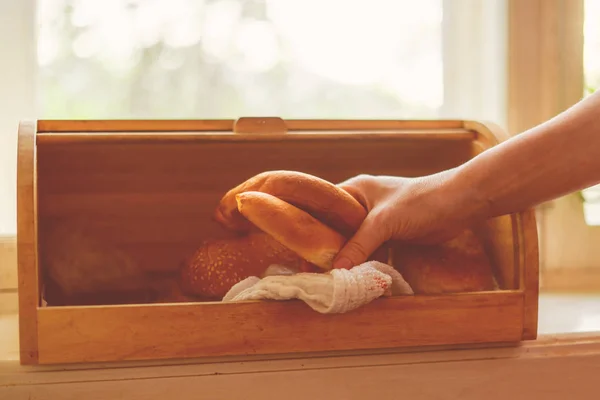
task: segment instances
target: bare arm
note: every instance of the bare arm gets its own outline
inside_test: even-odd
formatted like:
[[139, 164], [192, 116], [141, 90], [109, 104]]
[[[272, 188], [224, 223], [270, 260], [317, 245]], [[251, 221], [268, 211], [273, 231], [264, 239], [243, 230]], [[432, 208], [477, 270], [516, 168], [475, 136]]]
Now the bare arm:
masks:
[[369, 209], [369, 213], [359, 229], [338, 254], [335, 261], [335, 268], [348, 268], [363, 262], [384, 242], [390, 239], [426, 243], [446, 240], [474, 221], [520, 211], [572, 192], [600, 183], [600, 90], [549, 121], [495, 146], [458, 167], [435, 174], [418, 178], [358, 176], [340, 184], [344, 188], [354, 194]]
[[464, 190], [478, 200], [478, 209], [488, 217], [515, 212], [593, 185], [600, 182], [600, 90], [554, 118], [511, 139], [483, 153], [456, 169], [447, 182], [448, 190]]

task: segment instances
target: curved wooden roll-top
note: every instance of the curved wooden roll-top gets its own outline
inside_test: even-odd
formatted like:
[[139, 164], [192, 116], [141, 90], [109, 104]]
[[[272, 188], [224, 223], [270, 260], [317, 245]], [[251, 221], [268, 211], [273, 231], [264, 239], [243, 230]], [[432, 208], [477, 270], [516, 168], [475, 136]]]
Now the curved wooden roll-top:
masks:
[[[42, 306], [44, 250], [55, 227], [65, 223], [83, 224], [100, 239], [121, 249], [146, 270], [158, 273], [173, 271], [206, 237], [227, 237], [228, 233], [212, 219], [213, 209], [224, 192], [259, 172], [278, 169], [299, 170], [336, 183], [358, 174], [420, 176], [451, 168], [506, 139], [507, 135], [493, 124], [470, 121], [289, 120], [253, 117], [234, 120], [146, 120], [74, 121], [44, 120], [20, 123], [18, 145], [18, 249], [21, 346], [23, 363], [89, 361], [144, 358], [162, 358], [243, 353], [241, 342], [254, 334], [251, 327], [265, 326], [270, 315], [304, 320], [306, 331], [324, 340], [308, 344], [297, 338], [276, 336], [278, 345], [267, 345], [268, 340], [254, 343], [256, 353], [350, 349], [357, 344], [349, 333], [360, 329], [365, 348], [529, 339], [537, 337], [538, 262], [537, 229], [533, 210], [492, 219], [478, 230], [494, 266], [500, 292], [388, 299], [348, 315], [336, 316], [336, 329], [298, 304], [204, 304], [145, 305], [154, 318], [171, 319], [174, 328], [155, 326], [146, 332], [148, 320], [136, 313], [136, 306], [55, 308]], [[202, 316], [199, 331], [164, 346], [164, 338], [190, 323], [186, 318], [195, 313]], [[461, 318], [475, 318], [480, 331], [456, 326], [444, 333], [440, 325], [452, 320], [450, 311], [460, 309]], [[400, 333], [391, 325], [369, 334], [366, 330], [373, 318], [390, 323], [409, 320], [413, 330]], [[138, 342], [125, 345], [107, 333], [124, 323], [137, 334]], [[211, 346], [225, 329], [242, 331], [227, 338], [229, 346]], [[268, 335], [282, 334], [287, 329], [283, 323]], [[239, 322], [252, 317], [254, 322], [242, 330]], [[100, 329], [93, 318], [103, 318], [105, 323]], [[84, 343], [82, 337], [95, 341], [93, 347]], [[233, 326], [222, 314], [231, 313]], [[64, 330], [67, 319], [73, 328]]]

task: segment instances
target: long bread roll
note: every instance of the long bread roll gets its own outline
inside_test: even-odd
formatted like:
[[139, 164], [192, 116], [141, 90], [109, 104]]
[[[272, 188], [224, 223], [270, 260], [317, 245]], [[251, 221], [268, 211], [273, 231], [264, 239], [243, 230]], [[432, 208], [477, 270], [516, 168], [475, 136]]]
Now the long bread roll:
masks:
[[367, 214], [366, 209], [353, 197], [343, 189], [325, 180], [315, 176], [297, 171], [278, 170], [264, 172], [254, 176], [227, 192], [220, 201], [214, 215], [215, 219], [228, 229], [240, 232], [247, 232], [253, 229], [252, 224], [239, 213], [235, 197], [242, 192], [260, 192], [269, 194], [299, 208], [344, 235], [352, 235], [360, 226]]
[[236, 195], [237, 207], [240, 213], [257, 227], [272, 237], [287, 248], [293, 251], [309, 262], [325, 270], [331, 270], [333, 259], [346, 242], [346, 238], [336, 231], [321, 222], [306, 212], [270, 194], [259, 192], [244, 192]]

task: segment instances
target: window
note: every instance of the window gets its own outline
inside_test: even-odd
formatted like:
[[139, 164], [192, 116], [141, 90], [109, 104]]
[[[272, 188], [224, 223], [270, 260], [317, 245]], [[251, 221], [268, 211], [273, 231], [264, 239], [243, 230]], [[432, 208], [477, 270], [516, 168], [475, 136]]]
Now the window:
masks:
[[40, 1], [39, 16], [40, 25], [38, 55], [41, 114], [44, 118], [232, 118], [251, 115], [276, 115], [288, 118], [436, 118], [443, 101], [442, 22], [443, 17], [442, 0], [407, 1], [363, 0], [353, 2], [309, 0], [206, 0], [111, 1], [107, 2], [64, 0]]
[[[600, 225], [600, 185], [573, 194], [553, 201], [546, 209], [541, 212], [539, 220], [543, 226], [541, 240], [541, 252], [543, 259], [541, 274], [542, 292], [540, 299], [540, 327], [545, 327], [546, 332], [554, 333], [573, 332], [600, 332], [600, 254], [598, 248], [600, 233], [596, 225]], [[562, 5], [567, 4], [574, 9], [570, 11], [570, 17], [564, 18], [563, 23], [570, 23], [572, 27], [577, 27], [578, 33], [572, 30], [561, 38], [571, 49], [581, 46], [582, 33], [579, 29], [583, 28], [583, 60], [568, 60], [569, 68], [574, 68], [571, 75], [560, 84], [565, 93], [572, 92], [568, 102], [574, 102], [600, 88], [600, 29], [594, 20], [600, 11], [600, 2], [596, 0], [586, 0], [579, 3], [566, 0]], [[578, 20], [581, 16], [580, 3], [584, 6], [583, 11], [584, 21]], [[565, 54], [568, 50], [562, 49], [560, 53]], [[579, 80], [583, 72], [583, 80]]]
[[584, 7], [585, 16], [584, 23], [584, 68], [585, 90], [588, 93], [600, 89], [600, 27], [597, 22], [595, 17], [600, 15], [600, 2], [596, 0], [584, 0]]
[[20, 119], [36, 117], [35, 88], [36, 69], [35, 54], [35, 30], [32, 16], [35, 0], [22, 0], [18, 1], [0, 0], [0, 47], [0, 112], [0, 237], [14, 235], [16, 231], [16, 164], [17, 124]]
[[[584, 41], [584, 78], [585, 86], [584, 91], [586, 95], [592, 93], [600, 88], [600, 27], [594, 17], [600, 15], [600, 2], [596, 0], [585, 0]], [[595, 226], [600, 226], [600, 184], [582, 191], [582, 196], [585, 220], [588, 225]]]

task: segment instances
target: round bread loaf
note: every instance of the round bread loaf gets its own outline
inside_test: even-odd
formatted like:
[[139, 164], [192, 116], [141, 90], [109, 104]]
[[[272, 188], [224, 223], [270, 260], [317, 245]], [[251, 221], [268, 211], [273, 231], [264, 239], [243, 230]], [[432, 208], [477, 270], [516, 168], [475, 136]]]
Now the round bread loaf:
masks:
[[495, 290], [496, 284], [490, 262], [479, 240], [471, 230], [466, 230], [455, 238], [447, 242], [435, 245], [409, 245], [405, 244], [394, 248], [393, 258], [394, 268], [398, 270], [416, 294], [435, 294], [486, 291]]
[[181, 268], [179, 280], [182, 291], [185, 295], [197, 296], [205, 300], [220, 300], [229, 290], [235, 284], [251, 276], [261, 276], [270, 265], [281, 264], [291, 268], [303, 271], [312, 270], [302, 258], [267, 234], [259, 232], [236, 238], [205, 241]]

